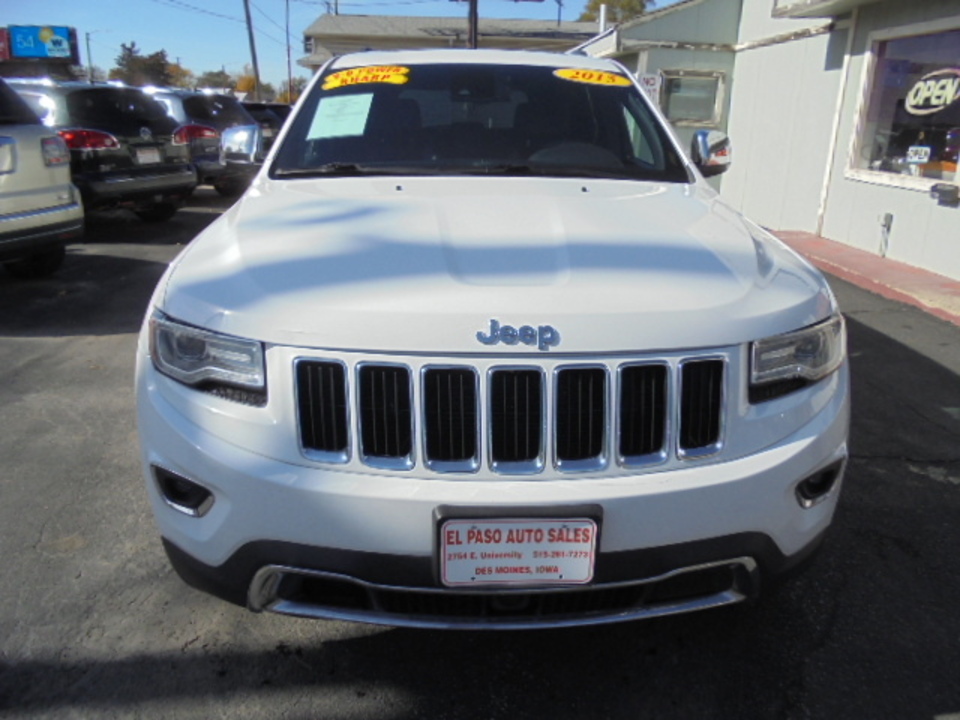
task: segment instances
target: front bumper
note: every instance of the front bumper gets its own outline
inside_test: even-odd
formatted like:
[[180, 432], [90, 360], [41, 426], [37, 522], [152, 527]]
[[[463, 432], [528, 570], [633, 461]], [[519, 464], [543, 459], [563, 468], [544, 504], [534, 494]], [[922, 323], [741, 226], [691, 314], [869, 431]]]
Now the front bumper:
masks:
[[[158, 524], [173, 565], [188, 583], [238, 604], [297, 615], [423, 627], [550, 627], [607, 622], [680, 612], [736, 602], [756, 594], [761, 576], [777, 574], [795, 565], [816, 549], [832, 519], [842, 479], [849, 415], [846, 368], [835, 375], [831, 398], [809, 422], [761, 452], [723, 462], [697, 463], [663, 472], [552, 479], [442, 479], [417, 477], [414, 473], [377, 474], [315, 464], [283, 462], [234, 444], [205, 430], [165, 399], [162, 385], [170, 381], [156, 374], [148, 358], [141, 356], [138, 374], [139, 420], [144, 474]], [[438, 508], [489, 509], [491, 517], [555, 510], [574, 518], [585, 504], [600, 509], [600, 540], [592, 583], [586, 587], [445, 589], [439, 579], [437, 516]], [[158, 467], [207, 487], [215, 499], [209, 511], [196, 518], [172, 508], [155, 479]], [[830, 467], [836, 474], [828, 492], [810, 507], [798, 499], [798, 484]]]

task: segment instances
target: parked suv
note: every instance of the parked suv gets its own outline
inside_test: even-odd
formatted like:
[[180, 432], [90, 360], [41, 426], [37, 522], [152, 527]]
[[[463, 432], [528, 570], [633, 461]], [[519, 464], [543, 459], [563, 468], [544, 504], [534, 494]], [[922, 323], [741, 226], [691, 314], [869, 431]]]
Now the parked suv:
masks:
[[80, 196], [70, 179], [70, 155], [65, 142], [61, 137], [44, 126], [26, 103], [0, 79], [0, 258], [9, 272], [19, 277], [38, 277], [50, 274], [59, 268], [64, 259], [64, 244], [83, 234], [83, 209]]
[[243, 106], [254, 118], [259, 123], [262, 134], [262, 152], [264, 156], [268, 153], [279, 134], [292, 108], [289, 104], [243, 101]]
[[136, 88], [75, 82], [31, 81], [17, 80], [9, 83], [40, 117], [44, 124], [58, 131], [70, 149], [72, 178], [80, 191], [87, 209], [122, 207], [131, 209], [144, 221], [154, 222], [170, 219], [197, 184], [196, 173], [190, 161], [185, 134], [158, 103]]
[[215, 92], [172, 88], [145, 88], [147, 92], [164, 106], [168, 114], [179, 122], [188, 139], [192, 159], [197, 168], [200, 183], [213, 185], [221, 195], [230, 196], [241, 194], [262, 164], [263, 152], [263, 132], [259, 124], [235, 97]]
[[548, 53], [446, 50], [360, 53], [333, 58], [316, 76], [251, 190], [195, 239], [165, 274], [151, 300], [137, 350], [138, 425], [145, 482], [168, 556], [186, 581], [257, 611], [418, 627], [523, 628], [596, 624], [717, 607], [755, 596], [763, 581], [809, 558], [831, 525], [847, 458], [849, 395], [844, 322], [833, 294], [820, 273], [765, 231], [726, 206], [703, 178], [729, 166], [729, 144], [724, 134], [701, 131], [693, 158], [687, 158], [661, 115], [629, 71], [613, 61]]

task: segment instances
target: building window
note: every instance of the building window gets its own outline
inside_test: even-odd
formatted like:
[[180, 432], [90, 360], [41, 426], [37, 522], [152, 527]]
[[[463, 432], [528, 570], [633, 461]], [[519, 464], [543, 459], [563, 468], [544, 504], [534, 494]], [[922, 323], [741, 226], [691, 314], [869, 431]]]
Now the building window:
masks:
[[311, 36], [303, 36], [303, 52], [308, 55], [313, 54], [313, 42], [314, 38]]
[[938, 181], [958, 181], [957, 165], [960, 148], [960, 29], [950, 31], [890, 39], [874, 44], [874, 63], [858, 145], [853, 161], [854, 168], [895, 176], [914, 177]]
[[662, 107], [669, 120], [676, 126], [705, 126], [716, 127], [720, 125], [723, 90], [723, 73], [698, 71], [670, 70], [663, 72], [662, 97]]

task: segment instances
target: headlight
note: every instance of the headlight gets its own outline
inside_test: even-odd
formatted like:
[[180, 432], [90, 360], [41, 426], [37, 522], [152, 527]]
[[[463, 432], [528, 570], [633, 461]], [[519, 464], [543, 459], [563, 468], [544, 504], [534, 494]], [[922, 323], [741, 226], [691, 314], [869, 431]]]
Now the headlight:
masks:
[[846, 356], [845, 328], [842, 316], [838, 313], [827, 320], [804, 329], [754, 342], [751, 349], [751, 361], [750, 396], [751, 402], [758, 402], [775, 398], [826, 377], [840, 366]]
[[150, 321], [150, 352], [155, 367], [161, 372], [183, 383], [193, 386], [225, 385], [261, 392], [265, 391], [265, 377], [263, 348], [261, 343], [211, 332], [177, 322], [156, 311]]

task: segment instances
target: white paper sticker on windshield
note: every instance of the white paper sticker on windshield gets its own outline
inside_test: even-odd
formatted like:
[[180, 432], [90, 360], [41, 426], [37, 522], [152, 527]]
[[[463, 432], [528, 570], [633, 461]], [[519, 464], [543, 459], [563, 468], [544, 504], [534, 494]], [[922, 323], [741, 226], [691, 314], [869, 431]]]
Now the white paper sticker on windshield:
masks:
[[307, 140], [313, 140], [340, 137], [358, 136], [363, 135], [372, 102], [373, 94], [359, 94], [321, 98], [307, 136]]

